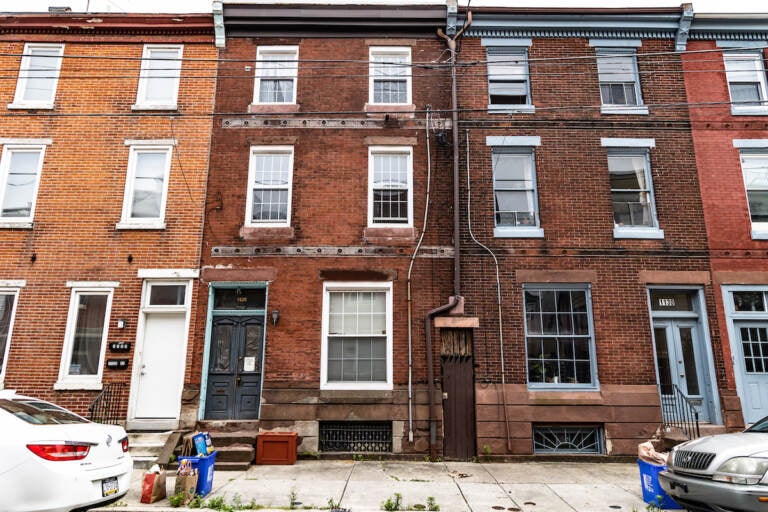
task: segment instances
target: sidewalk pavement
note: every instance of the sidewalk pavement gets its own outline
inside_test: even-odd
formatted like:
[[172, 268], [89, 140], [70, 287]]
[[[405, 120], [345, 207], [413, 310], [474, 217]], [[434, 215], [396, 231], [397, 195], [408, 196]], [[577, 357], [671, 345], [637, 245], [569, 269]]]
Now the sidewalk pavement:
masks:
[[[425, 510], [430, 496], [441, 512], [493, 512], [505, 510], [512, 512], [646, 512], [646, 505], [642, 499], [639, 470], [637, 463], [523, 462], [501, 463], [369, 461], [335, 460], [301, 460], [291, 466], [252, 466], [246, 471], [215, 471], [212, 491], [203, 501], [221, 497], [227, 505], [242, 503], [264, 511], [289, 509], [293, 497], [293, 508], [301, 510], [328, 509], [330, 499], [339, 507], [355, 512], [371, 512], [383, 510], [382, 503], [398, 493], [402, 496], [402, 509]], [[116, 503], [95, 510], [107, 512], [161, 512], [189, 510], [185, 507], [171, 508], [168, 498], [150, 505], [140, 503], [141, 486], [144, 470], [134, 471], [130, 492]], [[170, 495], [174, 486], [174, 472], [167, 472], [167, 487]]]

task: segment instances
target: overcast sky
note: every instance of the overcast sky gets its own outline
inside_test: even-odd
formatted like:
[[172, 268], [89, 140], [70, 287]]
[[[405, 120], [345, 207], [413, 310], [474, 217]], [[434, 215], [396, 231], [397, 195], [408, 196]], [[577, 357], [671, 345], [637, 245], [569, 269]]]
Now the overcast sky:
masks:
[[[211, 12], [211, 0], [0, 0], [0, 12], [22, 12], [47, 11], [49, 6], [69, 6], [75, 12], [114, 12]], [[664, 0], [517, 0], [513, 2], [509, 0], [471, 0], [472, 6], [556, 7], [677, 7], [684, 1]], [[694, 11], [701, 13], [768, 13], [768, 2], [764, 0], [693, 0]], [[282, 3], [334, 4], [339, 3], [353, 4], [392, 3], [435, 3], [442, 4], [444, 0], [359, 0], [355, 1], [345, 0], [282, 0]], [[238, 3], [277, 3], [269, 0], [238, 0]], [[460, 5], [466, 5], [468, 0], [459, 0]]]

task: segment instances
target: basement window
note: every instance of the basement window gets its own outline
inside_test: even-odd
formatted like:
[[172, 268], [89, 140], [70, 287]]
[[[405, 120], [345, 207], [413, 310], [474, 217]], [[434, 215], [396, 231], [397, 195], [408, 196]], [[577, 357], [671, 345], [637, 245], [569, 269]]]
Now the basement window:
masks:
[[392, 453], [392, 422], [371, 422], [353, 421], [331, 422], [320, 421], [319, 430], [319, 451], [324, 452], [367, 453]]
[[605, 445], [603, 428], [599, 426], [584, 426], [562, 425], [534, 425], [533, 432], [534, 454], [554, 453], [561, 454], [605, 454]]

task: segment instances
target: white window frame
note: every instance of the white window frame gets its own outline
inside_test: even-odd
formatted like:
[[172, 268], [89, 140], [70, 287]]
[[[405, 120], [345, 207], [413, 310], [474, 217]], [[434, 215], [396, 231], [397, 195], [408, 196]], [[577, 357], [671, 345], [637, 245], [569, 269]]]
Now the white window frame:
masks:
[[[136, 102], [131, 109], [136, 110], [177, 110], [179, 87], [181, 74], [183, 54], [183, 45], [172, 45], [148, 44], [143, 46], [143, 52], [137, 91]], [[177, 61], [164, 60], [161, 62], [168, 63], [169, 73], [175, 72], [175, 76], [163, 77], [161, 78], [172, 78], [174, 83], [170, 101], [166, 102], [156, 101], [150, 101], [146, 99], [147, 88], [150, 77], [146, 74], [150, 71], [149, 66], [153, 59], [151, 53], [156, 50], [165, 51], [175, 50], [177, 53]], [[170, 69], [174, 66], [178, 66], [176, 70]]]
[[[589, 283], [524, 283], [522, 287], [523, 295], [523, 319], [525, 346], [526, 376], [526, 382], [528, 389], [535, 390], [581, 391], [599, 389], [599, 380], [597, 362], [597, 358], [591, 287]], [[526, 291], [575, 291], [584, 292], [586, 297], [586, 309], [589, 334], [590, 370], [592, 377], [592, 383], [536, 382], [530, 382], [528, 364], [528, 337], [556, 338], [561, 336], [550, 334], [528, 334], [529, 326], [527, 316], [525, 296]]]
[[[486, 62], [488, 97], [487, 103], [489, 111], [523, 113], [535, 113], [535, 107], [533, 104], [531, 94], [530, 69], [528, 58], [528, 47], [529, 46], [488, 46], [486, 52]], [[507, 56], [512, 60], [517, 57], [524, 62], [525, 68], [525, 74], [526, 102], [518, 104], [491, 103], [491, 88], [492, 76], [491, 71], [492, 65], [490, 55], [500, 55]]]
[[749, 204], [749, 190], [761, 190], [768, 191], [768, 188], [750, 188], [748, 183], [743, 161], [752, 157], [762, 158], [768, 160], [768, 147], [758, 149], [756, 148], [742, 147], [739, 152], [739, 157], [745, 192], [745, 199], [750, 216], [751, 234], [751, 239], [768, 239], [768, 222], [758, 222], [752, 221], [752, 213]]
[[[294, 161], [294, 146], [284, 145], [278, 145], [270, 146], [267, 145], [263, 146], [251, 146], [249, 162], [249, 167], [244, 226], [254, 228], [263, 228], [290, 227], [291, 220], [293, 171]], [[284, 187], [287, 192], [287, 215], [285, 221], [254, 222], [252, 217], [253, 211], [253, 193], [255, 186], [256, 165], [254, 156], [257, 154], [288, 154], [289, 164], [288, 186]], [[284, 188], [274, 186], [260, 186], [259, 189], [267, 189]]]
[[[297, 90], [299, 58], [299, 47], [296, 45], [272, 45], [268, 46], [259, 46], [257, 49], [257, 59], [255, 69], [255, 80], [253, 104], [264, 105], [291, 105], [297, 103]], [[292, 92], [293, 101], [279, 102], [260, 102], [261, 82], [262, 78], [292, 80], [293, 85]], [[261, 74], [265, 63], [270, 61], [265, 61], [265, 56], [277, 54], [288, 54], [293, 53], [292, 60], [296, 61], [295, 67], [286, 69], [285, 75], [277, 76], [262, 77]]]
[[[634, 48], [602, 47], [596, 49], [596, 62], [598, 70], [598, 78], [601, 102], [601, 113], [606, 114], [649, 114], [648, 107], [644, 105], [643, 100], [637, 58], [637, 53]], [[633, 83], [636, 100], [636, 104], [620, 104], [606, 103], [603, 98], [602, 89], [602, 84], [624, 83], [608, 80], [600, 80], [600, 57], [625, 57], [631, 59], [633, 74]]]
[[[606, 163], [606, 169], [608, 165], [608, 161], [611, 156], [644, 156], [644, 166], [645, 176], [648, 188], [650, 213], [652, 218], [652, 226], [621, 226], [614, 224], [613, 236], [617, 239], [627, 238], [640, 239], [664, 239], [664, 232], [659, 225], [652, 174], [650, 158], [650, 149], [655, 147], [655, 139], [607, 138], [601, 138], [601, 145], [607, 148]], [[614, 213], [612, 197], [613, 190], [610, 186], [610, 171], [608, 175], [611, 198], [611, 217]]]
[[[41, 140], [39, 144], [17, 144], [12, 142], [8, 144], [4, 144], [0, 158], [0, 228], [6, 227], [11, 228], [31, 228], [34, 217], [39, 189], [46, 146], [52, 142], [49, 140]], [[36, 170], [36, 179], [33, 192], [29, 216], [25, 217], [3, 217], [1, 208], [4, 203], [5, 196], [8, 192], [8, 188], [7, 184], [9, 175], [11, 156], [12, 152], [39, 152], [38, 166]], [[0, 139], [0, 143], [4, 142]]]
[[[59, 77], [63, 59], [64, 48], [65, 44], [30, 43], [26, 43], [24, 47], [13, 103], [8, 105], [8, 109], [53, 109], [54, 107]], [[55, 76], [50, 77], [52, 81], [51, 95], [47, 100], [31, 101], [25, 101], [23, 98], [28, 82], [28, 75], [32, 54], [37, 49], [58, 49], [58, 57], [55, 72]]]
[[[143, 300], [143, 310], [149, 312], [185, 312], [189, 309], [188, 306], [190, 302], [191, 292], [191, 281], [187, 280], [155, 279], [144, 279], [146, 288]], [[184, 286], [184, 303], [177, 305], [157, 305], [151, 303], [151, 298], [152, 288], [157, 286]]]
[[[731, 105], [731, 115], [764, 115], [768, 114], [768, 86], [766, 82], [766, 72], [764, 64], [764, 57], [762, 48], [750, 51], [723, 51], [723, 60]], [[760, 99], [761, 105], [754, 105], [734, 104], [733, 95], [731, 89], [731, 82], [743, 82], [743, 79], [736, 80], [733, 72], [728, 72], [728, 60], [750, 62], [754, 68], [754, 82], [758, 84], [758, 92]]]
[[[8, 282], [0, 281], [0, 295], [6, 295], [13, 296], [13, 304], [11, 309], [9, 326], [5, 346], [4, 353], [0, 354], [0, 389], [4, 389], [4, 380], [7, 372], [9, 351], [12, 340], [15, 317], [18, 307], [18, 303], [20, 290], [25, 284], [25, 282]], [[7, 286], [11, 284], [15, 286]]]
[[[393, 323], [392, 282], [323, 282], [323, 288], [321, 346], [320, 390], [393, 390], [393, 340], [392, 329]], [[387, 375], [386, 382], [329, 382], [327, 361], [328, 355], [329, 317], [330, 311], [330, 293], [343, 291], [384, 292], [386, 305], [386, 333]]]
[[[116, 282], [68, 282], [67, 286], [71, 288], [70, 302], [58, 379], [54, 386], [55, 390], [73, 390], [77, 389], [92, 390], [102, 390], [102, 377], [110, 322], [112, 302], [115, 288], [120, 284]], [[97, 375], [69, 375], [69, 368], [74, 347], [74, 337], [77, 324], [79, 300], [81, 295], [105, 295], [107, 298]]]
[[[165, 214], [169, 184], [171, 164], [173, 153], [173, 144], [153, 144], [130, 144], [130, 148], [121, 219], [116, 226], [117, 229], [165, 229]], [[137, 154], [142, 152], [161, 153], [166, 154], [163, 186], [159, 218], [135, 218], [131, 217], [136, 174]]]
[[[410, 146], [369, 146], [368, 153], [368, 228], [413, 228], [413, 148]], [[373, 155], [382, 153], [399, 154], [407, 154], [407, 199], [408, 203], [407, 222], [402, 223], [386, 222], [374, 222], [374, 206], [373, 202], [374, 198], [374, 160]]]
[[[369, 49], [369, 104], [374, 105], [411, 105], [413, 101], [412, 98], [412, 55], [411, 48], [406, 46], [371, 46]], [[379, 64], [374, 62], [374, 55], [392, 55], [407, 56], [406, 70], [406, 74], [401, 76], [406, 80], [406, 101], [403, 103], [379, 103], [374, 100], [374, 83], [377, 79], [375, 74], [375, 70]]]
[[[537, 136], [487, 136], [485, 145], [491, 147], [491, 163], [493, 200], [494, 224], [494, 237], [501, 238], [544, 238], [544, 231], [541, 227], [540, 210], [538, 198], [538, 188], [535, 161], [535, 147], [541, 146], [541, 138]], [[494, 150], [520, 154], [531, 153], [532, 181], [536, 221], [534, 225], [528, 226], [500, 226], [496, 225], [495, 188]]]

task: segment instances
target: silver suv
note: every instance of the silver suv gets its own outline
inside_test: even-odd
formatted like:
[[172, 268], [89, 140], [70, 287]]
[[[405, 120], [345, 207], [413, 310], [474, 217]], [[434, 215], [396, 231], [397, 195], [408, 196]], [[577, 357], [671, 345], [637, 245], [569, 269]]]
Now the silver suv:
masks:
[[700, 512], [753, 512], [768, 511], [768, 416], [740, 433], [714, 435], [693, 440], [676, 446], [671, 452], [667, 461], [667, 470], [659, 473], [659, 482], [664, 491], [683, 507], [691, 511]]

